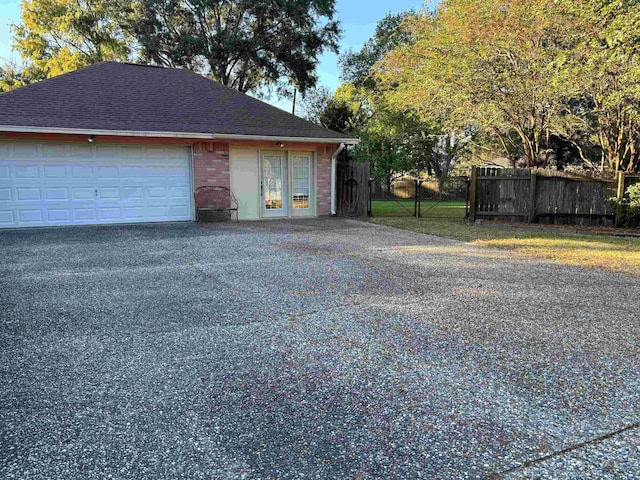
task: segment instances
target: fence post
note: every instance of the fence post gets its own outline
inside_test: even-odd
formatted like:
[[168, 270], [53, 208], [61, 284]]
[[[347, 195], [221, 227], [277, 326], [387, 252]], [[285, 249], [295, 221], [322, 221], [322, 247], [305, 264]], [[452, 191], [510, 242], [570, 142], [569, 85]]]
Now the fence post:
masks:
[[469, 213], [468, 217], [470, 222], [475, 222], [476, 216], [476, 199], [477, 185], [478, 167], [473, 166], [471, 169], [471, 174], [470, 183], [468, 191], [468, 195]]
[[418, 218], [422, 217], [421, 216], [421, 187], [424, 181], [420, 180], [418, 182]]
[[626, 185], [625, 172], [623, 171], [617, 171], [618, 179], [616, 200], [617, 200], [616, 206], [615, 219], [615, 226], [620, 227], [622, 223], [623, 209], [622, 202], [624, 198], [625, 189]]
[[419, 193], [418, 188], [418, 179], [414, 180], [415, 187], [414, 200], [414, 217], [418, 218], [418, 197]]
[[536, 215], [537, 185], [537, 175], [532, 169], [530, 172], [530, 208], [527, 220], [529, 223], [533, 223], [535, 219]]
[[372, 199], [373, 183], [373, 179], [369, 179], [368, 181], [369, 187], [369, 193], [367, 207], [367, 216], [370, 217], [372, 216]]

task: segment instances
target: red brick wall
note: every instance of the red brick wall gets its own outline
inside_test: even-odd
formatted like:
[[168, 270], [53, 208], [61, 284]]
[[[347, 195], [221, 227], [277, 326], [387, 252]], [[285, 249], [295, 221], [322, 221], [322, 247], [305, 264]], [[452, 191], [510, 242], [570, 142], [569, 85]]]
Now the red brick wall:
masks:
[[205, 185], [218, 185], [230, 188], [229, 157], [229, 145], [226, 143], [202, 142], [198, 142], [193, 145], [193, 163], [195, 188]]
[[326, 147], [322, 146], [317, 149], [317, 212], [318, 216], [331, 214], [331, 156], [335, 149], [331, 146]]

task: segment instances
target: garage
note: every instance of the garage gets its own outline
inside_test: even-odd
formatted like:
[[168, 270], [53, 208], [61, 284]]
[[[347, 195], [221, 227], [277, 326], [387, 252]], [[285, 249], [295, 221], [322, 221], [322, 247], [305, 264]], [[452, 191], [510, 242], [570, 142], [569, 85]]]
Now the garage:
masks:
[[[276, 217], [315, 217], [335, 214], [337, 154], [348, 145], [356, 145], [360, 140], [315, 124], [187, 70], [113, 62], [100, 63], [0, 94], [0, 228], [186, 221], [195, 220], [194, 190], [205, 186], [228, 192], [221, 199], [237, 198], [237, 212], [240, 220], [257, 220]], [[232, 206], [223, 203], [206, 207], [225, 211]]]
[[189, 147], [175, 146], [59, 143], [55, 142], [22, 142], [0, 141], [0, 228], [147, 222], [188, 221], [193, 219], [191, 194], [192, 186]]

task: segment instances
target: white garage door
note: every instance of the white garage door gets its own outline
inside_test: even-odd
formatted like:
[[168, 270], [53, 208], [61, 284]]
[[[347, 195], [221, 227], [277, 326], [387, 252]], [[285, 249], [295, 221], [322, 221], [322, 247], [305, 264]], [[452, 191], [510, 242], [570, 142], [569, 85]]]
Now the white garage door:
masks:
[[192, 212], [189, 150], [184, 147], [167, 147], [120, 145], [37, 143], [0, 142], [0, 228], [39, 226], [97, 224], [192, 220]]

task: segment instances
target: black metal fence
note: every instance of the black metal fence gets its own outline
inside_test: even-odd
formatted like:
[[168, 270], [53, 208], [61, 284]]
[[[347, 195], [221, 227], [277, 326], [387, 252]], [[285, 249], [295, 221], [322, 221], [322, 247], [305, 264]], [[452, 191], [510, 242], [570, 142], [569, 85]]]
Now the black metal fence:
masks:
[[[370, 181], [370, 190], [369, 215], [380, 216], [405, 216], [439, 218], [464, 217], [469, 209], [467, 203], [469, 182], [467, 177], [454, 177], [454, 188], [450, 188], [447, 192], [441, 192], [437, 181], [431, 180], [400, 178], [390, 182]], [[447, 210], [443, 210], [446, 206]]]

